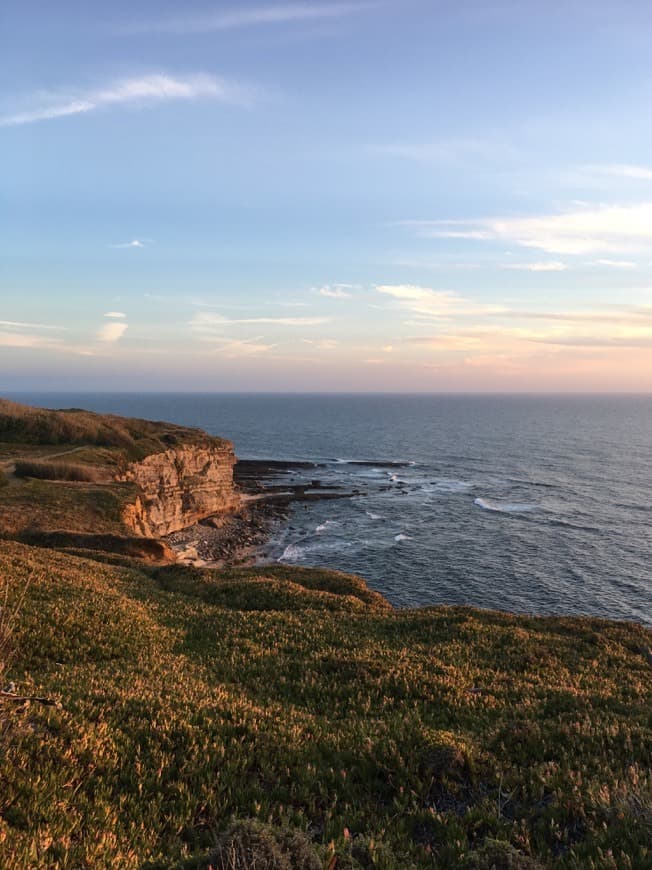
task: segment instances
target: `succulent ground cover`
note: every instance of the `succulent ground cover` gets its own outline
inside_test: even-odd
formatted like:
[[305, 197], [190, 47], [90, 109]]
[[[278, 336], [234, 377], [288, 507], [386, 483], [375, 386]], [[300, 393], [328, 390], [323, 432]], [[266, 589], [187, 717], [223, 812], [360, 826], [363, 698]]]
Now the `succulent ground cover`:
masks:
[[649, 632], [637, 626], [594, 619], [522, 617], [458, 607], [394, 611], [359, 579], [328, 571], [278, 567], [224, 571], [118, 565], [0, 541], [0, 589], [9, 588], [4, 611], [23, 598], [11, 637], [13, 656], [2, 682], [14, 681], [18, 695], [44, 697], [60, 704], [0, 702], [2, 751], [0, 755], [0, 867], [301, 868], [410, 867], [525, 868], [649, 868], [651, 861], [652, 672], [646, 653], [652, 643]]

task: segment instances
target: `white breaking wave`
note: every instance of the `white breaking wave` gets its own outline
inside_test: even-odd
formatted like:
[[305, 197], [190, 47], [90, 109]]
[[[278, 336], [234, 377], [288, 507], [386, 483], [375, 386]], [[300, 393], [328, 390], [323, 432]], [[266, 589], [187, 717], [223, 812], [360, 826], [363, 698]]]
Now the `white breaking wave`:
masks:
[[375, 513], [371, 511], [366, 511], [366, 515], [372, 520], [378, 520], [383, 519], [383, 516], [377, 513]]
[[331, 526], [336, 526], [340, 524], [336, 521], [328, 520], [322, 524], [318, 525], [315, 530], [316, 533], [320, 533], [325, 531]]
[[394, 539], [396, 542], [400, 542], [410, 540], [412, 540], [412, 537], [402, 533], [395, 535]]
[[306, 549], [295, 544], [290, 544], [285, 549], [283, 553], [278, 560], [279, 562], [286, 561], [295, 561], [301, 558]]
[[484, 510], [502, 513], [526, 513], [535, 510], [537, 506], [532, 504], [520, 503], [496, 502], [482, 498], [476, 498], [473, 503]]

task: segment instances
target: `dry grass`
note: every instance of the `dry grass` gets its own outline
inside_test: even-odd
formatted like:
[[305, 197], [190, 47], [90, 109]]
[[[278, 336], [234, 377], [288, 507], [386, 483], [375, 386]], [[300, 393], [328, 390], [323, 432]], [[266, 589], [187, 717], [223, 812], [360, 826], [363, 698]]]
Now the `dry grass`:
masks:
[[114, 534], [123, 535], [127, 532], [122, 520], [125, 505], [134, 499], [135, 488], [129, 484], [80, 485], [68, 482], [40, 480], [27, 478], [20, 485], [3, 488], [0, 498], [0, 534], [12, 536], [19, 535], [26, 531], [50, 532], [68, 530], [78, 533]]
[[86, 465], [65, 462], [23, 459], [15, 462], [15, 475], [21, 478], [29, 477], [44, 480], [94, 483], [107, 482], [111, 476], [99, 468]]
[[102, 415], [80, 409], [53, 410], [30, 407], [0, 398], [0, 442], [24, 445], [88, 445], [122, 449], [129, 460], [136, 460], [182, 443], [224, 444], [223, 439], [214, 438], [198, 430], [167, 423], [155, 422], [109, 415]]

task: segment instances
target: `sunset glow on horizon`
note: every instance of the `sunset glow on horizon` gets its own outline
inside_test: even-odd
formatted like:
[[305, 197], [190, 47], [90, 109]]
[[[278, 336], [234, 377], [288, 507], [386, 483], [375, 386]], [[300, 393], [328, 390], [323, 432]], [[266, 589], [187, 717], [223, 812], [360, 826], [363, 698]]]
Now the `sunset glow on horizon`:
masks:
[[0, 135], [4, 157], [0, 288], [0, 387], [4, 389], [476, 392], [648, 392], [652, 390], [652, 122], [647, 114], [652, 68], [647, 41], [652, 12], [646, 3], [490, 4], [473, 0], [440, 8], [429, 2], [246, 2], [231, 5], [200, 0], [182, 10], [173, 2], [114, 3], [101, 14], [65, 3], [51, 9], [29, 1], [6, 12], [5, 83], [0, 94]]

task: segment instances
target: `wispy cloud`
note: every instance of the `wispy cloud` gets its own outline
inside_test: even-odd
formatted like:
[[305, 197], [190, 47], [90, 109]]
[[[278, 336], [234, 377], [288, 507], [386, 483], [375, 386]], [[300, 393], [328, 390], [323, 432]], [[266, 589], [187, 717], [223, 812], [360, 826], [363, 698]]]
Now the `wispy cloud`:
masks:
[[648, 248], [652, 239], [652, 202], [643, 202], [638, 204], [622, 206], [615, 205], [583, 206], [562, 213], [518, 218], [487, 218], [464, 221], [408, 221], [403, 224], [414, 228], [418, 235], [426, 237], [508, 242], [554, 254], [581, 255], [605, 252], [637, 251]]
[[140, 249], [144, 248], [146, 244], [149, 240], [144, 240], [134, 239], [128, 242], [113, 244], [109, 245], [109, 247], [119, 249]]
[[267, 353], [276, 347], [276, 345], [262, 342], [263, 336], [257, 336], [252, 338], [239, 340], [237, 339], [216, 339], [214, 343], [213, 352], [221, 355], [229, 359], [236, 359], [244, 357], [256, 356]]
[[61, 338], [38, 334], [12, 331], [7, 332], [0, 329], [0, 348], [7, 348], [17, 350], [24, 349], [82, 356], [91, 356], [94, 352], [89, 346], [68, 343]]
[[200, 311], [193, 318], [190, 324], [195, 331], [211, 333], [232, 325], [247, 324], [262, 324], [293, 327], [314, 326], [329, 322], [330, 318], [318, 317], [264, 317], [242, 318], [228, 318], [216, 313]]
[[334, 339], [329, 339], [313, 340], [303, 338], [300, 342], [314, 347], [320, 350], [336, 350], [339, 346], [339, 342]]
[[23, 348], [28, 348], [61, 349], [64, 347], [63, 340], [58, 338], [54, 338], [31, 334], [12, 332], [4, 332], [0, 331], [0, 347]]
[[218, 11], [210, 15], [187, 16], [137, 23], [129, 26], [127, 30], [131, 33], [156, 32], [175, 34], [187, 34], [213, 32], [282, 24], [309, 22], [318, 20], [337, 19], [377, 8], [380, 4], [376, 2], [336, 2], [332, 3], [314, 2], [291, 2], [274, 5], [263, 5], [248, 9], [236, 8]]
[[644, 166], [627, 164], [594, 164], [583, 167], [585, 171], [595, 174], [603, 175], [635, 180], [652, 181], [652, 168]]
[[25, 328], [32, 329], [61, 331], [68, 329], [66, 327], [57, 325], [35, 323], [6, 320], [0, 320], [0, 326], [4, 327], [24, 329]]
[[88, 113], [99, 109], [122, 105], [144, 106], [172, 101], [185, 101], [203, 99], [217, 100], [228, 103], [251, 103], [251, 94], [240, 86], [209, 74], [195, 74], [177, 78], [162, 72], [151, 75], [114, 81], [101, 88], [78, 91], [51, 91], [39, 92], [28, 97], [19, 111], [0, 116], [0, 126], [8, 127]]
[[420, 317], [441, 320], [498, 313], [505, 310], [503, 306], [491, 305], [475, 302], [448, 291], [444, 291], [413, 285], [377, 285], [375, 289], [380, 293], [392, 297], [399, 306]]
[[126, 317], [126, 314], [116, 311], [109, 311], [104, 314], [104, 317], [109, 318], [122, 319]]
[[102, 326], [97, 333], [97, 338], [100, 342], [107, 343], [114, 343], [121, 339], [128, 327], [127, 323], [117, 322], [110, 322]]
[[352, 294], [348, 290], [353, 289], [353, 285], [341, 284], [335, 284], [333, 285], [326, 285], [318, 288], [317, 292], [323, 297], [337, 299], [343, 299], [350, 298]]
[[551, 261], [547, 262], [525, 263], [513, 263], [502, 265], [502, 269], [535, 272], [559, 272], [564, 271], [568, 268], [567, 265], [559, 261]]
[[636, 269], [638, 265], [634, 262], [625, 260], [599, 259], [589, 264], [590, 265], [601, 266], [611, 268], [629, 270]]

